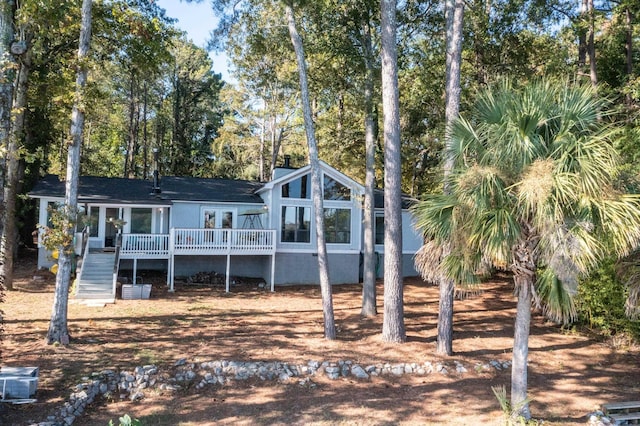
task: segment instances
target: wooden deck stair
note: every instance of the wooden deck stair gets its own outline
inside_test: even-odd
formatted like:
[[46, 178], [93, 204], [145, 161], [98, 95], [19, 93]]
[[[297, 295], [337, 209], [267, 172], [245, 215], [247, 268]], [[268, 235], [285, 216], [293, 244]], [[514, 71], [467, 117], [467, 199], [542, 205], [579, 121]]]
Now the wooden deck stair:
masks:
[[603, 411], [607, 417], [608, 417], [612, 420], [614, 425], [635, 425], [640, 424], [640, 401], [630, 401], [624, 402], [612, 403], [603, 405]]
[[95, 252], [89, 251], [84, 258], [77, 278], [75, 299], [86, 300], [99, 301], [103, 303], [115, 303], [115, 295], [113, 285], [114, 268], [116, 260], [116, 254], [113, 252]]

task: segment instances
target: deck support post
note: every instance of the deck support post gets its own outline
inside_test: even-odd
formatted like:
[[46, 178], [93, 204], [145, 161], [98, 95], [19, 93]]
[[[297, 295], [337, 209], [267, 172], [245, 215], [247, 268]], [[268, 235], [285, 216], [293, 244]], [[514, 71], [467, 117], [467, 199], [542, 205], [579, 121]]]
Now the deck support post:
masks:
[[270, 278], [271, 292], [274, 292], [275, 276], [275, 253], [272, 253], [271, 258], [271, 265]]
[[231, 255], [228, 253], [227, 252], [226, 261], [226, 292], [228, 293], [230, 290], [230, 259]]
[[137, 258], [133, 258], [133, 277], [132, 281], [134, 285], [137, 284]]

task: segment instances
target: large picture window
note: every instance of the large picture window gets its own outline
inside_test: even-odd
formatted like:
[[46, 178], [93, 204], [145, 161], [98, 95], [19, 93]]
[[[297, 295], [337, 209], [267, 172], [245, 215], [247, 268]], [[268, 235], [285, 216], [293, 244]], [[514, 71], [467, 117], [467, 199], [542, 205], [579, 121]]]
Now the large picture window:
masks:
[[310, 207], [286, 206], [282, 206], [281, 241], [284, 242], [301, 242], [306, 243], [310, 242]]
[[131, 219], [130, 232], [134, 234], [151, 234], [152, 212], [152, 208], [131, 208]]
[[327, 243], [348, 244], [350, 243], [351, 229], [351, 209], [346, 209], [328, 208], [324, 210], [325, 239]]

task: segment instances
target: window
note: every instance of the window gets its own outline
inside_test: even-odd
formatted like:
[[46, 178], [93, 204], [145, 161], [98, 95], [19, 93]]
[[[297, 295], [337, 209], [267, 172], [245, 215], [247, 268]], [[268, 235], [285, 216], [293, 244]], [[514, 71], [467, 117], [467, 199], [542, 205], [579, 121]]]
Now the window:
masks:
[[224, 211], [221, 216], [221, 228], [229, 229], [233, 228], [233, 212], [228, 211]]
[[375, 216], [375, 244], [378, 245], [383, 245], [384, 243], [384, 216], [380, 214]]
[[287, 183], [282, 186], [281, 194], [282, 198], [291, 198], [306, 199], [310, 199], [311, 195], [311, 188], [310, 175], [305, 175], [288, 183]]
[[324, 177], [324, 200], [346, 201], [350, 201], [351, 197], [350, 190], [349, 188], [326, 175]]
[[216, 211], [214, 210], [205, 210], [204, 213], [204, 228], [215, 228], [216, 226]]
[[233, 228], [233, 222], [234, 212], [226, 210], [218, 209], [203, 209], [203, 228], [211, 229], [216, 228], [222, 228], [229, 229]]
[[134, 234], [151, 234], [152, 212], [151, 208], [131, 208], [131, 217], [130, 232]]
[[99, 215], [100, 211], [98, 207], [92, 207], [90, 208], [89, 217], [89, 236], [92, 237], [98, 237], [98, 233]]
[[329, 208], [324, 210], [324, 215], [325, 237], [326, 243], [350, 244], [351, 216], [351, 209], [341, 209]]
[[282, 208], [281, 237], [281, 242], [301, 242], [306, 243], [310, 242], [310, 207], [284, 206]]

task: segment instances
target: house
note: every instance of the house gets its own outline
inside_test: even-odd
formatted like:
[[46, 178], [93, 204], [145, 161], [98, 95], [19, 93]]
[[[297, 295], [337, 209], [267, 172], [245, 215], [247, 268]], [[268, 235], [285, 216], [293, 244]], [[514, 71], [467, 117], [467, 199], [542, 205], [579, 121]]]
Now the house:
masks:
[[[228, 291], [230, 275], [261, 278], [272, 285], [303, 284], [319, 284], [314, 216], [311, 194], [310, 166], [294, 169], [286, 166], [275, 169], [272, 181], [265, 183], [235, 180], [182, 177], [164, 177], [153, 182], [147, 180], [85, 176], [80, 178], [78, 203], [85, 219], [76, 236], [76, 253], [83, 253], [85, 266], [90, 256], [104, 255], [105, 275], [132, 270], [134, 278], [138, 268], [167, 270], [167, 285], [173, 290], [175, 277], [188, 276], [201, 271], [215, 271], [226, 274]], [[362, 273], [363, 229], [363, 186], [321, 161], [325, 217], [325, 231], [330, 270], [330, 281], [335, 284], [359, 282]], [[39, 200], [39, 223], [48, 223], [48, 207], [64, 200], [64, 182], [50, 175], [41, 180], [30, 193], [31, 197]], [[405, 276], [417, 275], [412, 257], [422, 244], [420, 234], [414, 229], [408, 207], [414, 201], [405, 196], [403, 206], [403, 272]], [[383, 192], [375, 191], [375, 240], [378, 257], [377, 276], [383, 275], [384, 237]], [[38, 268], [48, 268], [55, 261], [43, 246], [39, 243]], [[110, 282], [106, 276], [103, 281], [111, 283], [115, 294], [115, 275]], [[80, 282], [85, 273], [81, 269]]]

